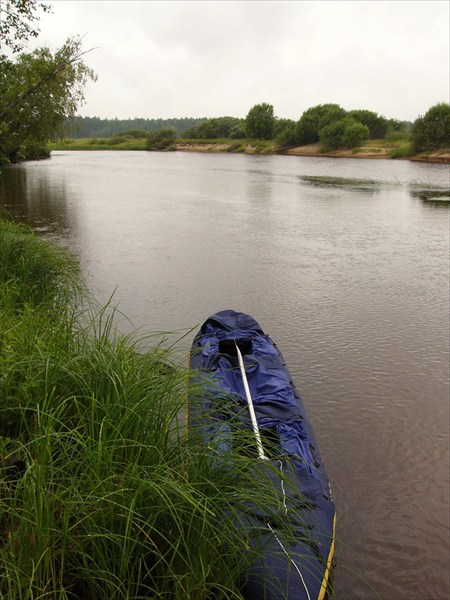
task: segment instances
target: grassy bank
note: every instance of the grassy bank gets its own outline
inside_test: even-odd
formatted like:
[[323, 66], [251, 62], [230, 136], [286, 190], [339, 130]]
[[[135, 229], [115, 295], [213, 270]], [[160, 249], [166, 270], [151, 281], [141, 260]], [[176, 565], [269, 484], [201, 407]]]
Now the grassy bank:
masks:
[[[277, 151], [275, 142], [271, 141], [245, 140], [231, 140], [228, 138], [210, 140], [198, 139], [178, 139], [175, 145], [175, 149], [181, 151], [212, 152], [225, 152], [248, 153], [273, 154]], [[120, 136], [116, 136], [111, 138], [91, 138], [69, 139], [58, 142], [54, 142], [49, 145], [50, 150], [146, 150], [146, 138], [124, 138]]]
[[269, 478], [251, 468], [250, 458], [231, 456], [232, 464], [215, 461], [198, 440], [179, 426], [179, 415], [186, 402], [187, 372], [175, 362], [160, 340], [123, 336], [114, 330], [114, 314], [106, 309], [95, 311], [84, 288], [76, 260], [60, 248], [49, 244], [24, 227], [0, 221], [0, 597], [6, 600], [168, 598], [173, 599], [240, 598], [236, 583], [254, 556], [237, 524], [238, 516], [257, 505], [270, 515], [282, 504]]
[[[277, 154], [300, 156], [324, 156], [342, 158], [408, 159], [418, 161], [442, 163], [450, 163], [450, 152], [445, 150], [415, 155], [412, 151], [409, 143], [402, 140], [388, 143], [384, 140], [371, 140], [366, 145], [352, 149], [338, 150], [326, 152], [322, 151], [319, 144], [279, 149], [274, 141], [268, 140], [264, 141], [247, 139], [243, 140], [232, 140], [228, 138], [207, 140], [203, 139], [178, 139], [174, 147], [178, 151], [213, 153]], [[97, 138], [69, 139], [48, 145], [50, 150], [145, 150], [146, 138], [135, 138], [123, 139], [120, 135], [112, 138]]]

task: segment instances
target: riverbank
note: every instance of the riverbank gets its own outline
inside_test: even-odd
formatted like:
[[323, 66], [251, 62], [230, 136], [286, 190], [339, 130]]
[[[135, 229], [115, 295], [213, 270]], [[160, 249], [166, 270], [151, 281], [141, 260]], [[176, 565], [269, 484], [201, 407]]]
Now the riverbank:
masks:
[[[293, 156], [314, 157], [385, 159], [401, 159], [424, 162], [450, 164], [450, 151], [442, 151], [426, 154], [426, 153], [410, 156], [406, 148], [400, 144], [387, 144], [381, 140], [372, 141], [368, 144], [354, 149], [343, 149], [326, 152], [321, 151], [319, 144], [292, 147], [280, 150], [274, 141], [238, 140], [223, 139], [215, 140], [186, 140], [178, 139], [172, 147], [167, 150], [186, 152], [213, 153], [235, 153], [269, 155], [275, 154]], [[120, 139], [120, 135], [112, 144], [113, 139], [103, 138], [70, 139], [48, 145], [51, 150], [130, 150], [141, 151], [146, 149], [146, 138]]]
[[76, 259], [63, 249], [48, 242], [29, 229], [0, 220], [0, 478], [0, 597], [6, 600], [40, 598], [170, 598], [176, 599], [239, 598], [238, 578], [256, 557], [237, 527], [238, 517], [252, 501], [271, 516], [281, 501], [267, 474], [256, 473], [249, 458], [231, 454], [232, 470], [226, 459], [213, 463], [203, 444], [192, 433], [187, 437], [179, 422], [180, 411], [185, 409], [188, 372], [173, 361], [162, 340], [116, 334], [113, 310], [93, 308], [87, 295]]

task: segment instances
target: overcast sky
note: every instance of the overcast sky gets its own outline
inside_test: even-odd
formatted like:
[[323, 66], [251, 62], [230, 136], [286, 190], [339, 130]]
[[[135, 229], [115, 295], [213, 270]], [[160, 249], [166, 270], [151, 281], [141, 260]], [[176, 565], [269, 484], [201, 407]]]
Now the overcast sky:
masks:
[[87, 85], [85, 102], [78, 114], [108, 118], [150, 118], [234, 116], [244, 118], [253, 105], [265, 102], [273, 105], [276, 116], [298, 120], [305, 109], [315, 105], [332, 102], [346, 109], [365, 108], [390, 118], [413, 121], [437, 102], [449, 102], [449, 4], [448, 0], [354, 1], [216, 1], [52, 0], [53, 14], [41, 14], [39, 43], [57, 49], [69, 36], [83, 35], [85, 49], [96, 47], [84, 60], [98, 74], [98, 81]]

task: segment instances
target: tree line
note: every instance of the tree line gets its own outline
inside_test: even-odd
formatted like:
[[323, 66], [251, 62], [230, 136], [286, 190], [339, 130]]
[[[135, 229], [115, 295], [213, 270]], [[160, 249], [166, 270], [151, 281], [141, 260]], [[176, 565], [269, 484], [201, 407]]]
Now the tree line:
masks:
[[151, 118], [109, 119], [94, 117], [73, 116], [66, 120], [65, 125], [65, 136], [77, 139], [82, 138], [107, 138], [118, 135], [130, 133], [130, 131], [141, 132], [155, 131], [165, 128], [173, 128], [179, 137], [188, 129], [193, 127], [203, 122], [207, 121], [207, 117], [195, 118]]
[[276, 117], [272, 104], [262, 103], [252, 107], [244, 119], [228, 116], [212, 118], [188, 119], [156, 119], [112, 120], [83, 117], [72, 118], [69, 123], [69, 131], [75, 124], [79, 132], [83, 131], [85, 135], [79, 137], [98, 137], [109, 137], [98, 132], [110, 132], [114, 139], [130, 137], [145, 137], [147, 150], [175, 149], [176, 140], [212, 140], [219, 139], [242, 140], [274, 140], [279, 151], [292, 147], [319, 144], [322, 151], [330, 151], [340, 149], [352, 149], [374, 140], [384, 140], [387, 144], [402, 141], [406, 144], [404, 155], [444, 149], [450, 147], [450, 105], [442, 102], [430, 108], [424, 116], [420, 116], [413, 122], [388, 118], [366, 109], [346, 110], [337, 104], [330, 103], [313, 106], [304, 111], [298, 121]]

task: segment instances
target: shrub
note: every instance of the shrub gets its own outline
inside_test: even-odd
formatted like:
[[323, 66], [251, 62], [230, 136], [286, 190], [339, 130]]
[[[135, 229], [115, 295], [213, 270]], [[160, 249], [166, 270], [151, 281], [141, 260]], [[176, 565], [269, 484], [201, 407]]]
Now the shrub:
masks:
[[254, 106], [250, 109], [246, 117], [245, 124], [247, 138], [250, 138], [260, 140], [270, 140], [273, 136], [275, 121], [274, 110], [272, 105], [265, 103]]
[[417, 119], [414, 123], [411, 136], [412, 140], [413, 149], [416, 153], [424, 151], [436, 150], [450, 147], [450, 104], [440, 103], [430, 108], [424, 116]]
[[367, 139], [369, 135], [369, 131], [368, 127], [349, 118], [347, 118], [335, 122], [323, 128], [320, 133], [320, 140], [324, 150], [332, 150], [342, 148], [351, 148], [360, 145], [363, 141]]
[[146, 144], [145, 148], [150, 151], [167, 150], [171, 150], [175, 149], [176, 133], [176, 128], [162, 128], [156, 131], [148, 132], [146, 136]]
[[245, 125], [243, 122], [232, 126], [229, 131], [229, 137], [232, 139], [245, 139], [246, 137], [246, 132]]

